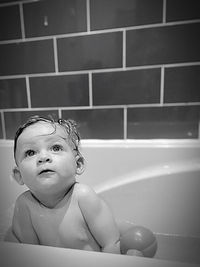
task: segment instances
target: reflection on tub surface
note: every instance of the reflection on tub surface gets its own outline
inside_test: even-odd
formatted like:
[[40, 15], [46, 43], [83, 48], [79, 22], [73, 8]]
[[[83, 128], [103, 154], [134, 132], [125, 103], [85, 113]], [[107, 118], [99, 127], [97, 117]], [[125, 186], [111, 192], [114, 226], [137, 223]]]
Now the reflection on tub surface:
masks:
[[142, 224], [148, 227], [157, 233], [158, 249], [155, 257], [157, 258], [175, 260], [186, 262], [191, 262], [200, 263], [200, 218], [199, 214], [200, 192], [200, 171], [193, 171], [195, 172], [181, 173], [177, 173], [150, 178], [126, 184], [103, 191], [100, 194], [110, 205], [114, 213], [116, 218], [123, 219], [133, 222], [138, 225]]
[[[198, 141], [177, 141], [156, 140], [152, 141], [87, 141], [83, 142], [82, 154], [85, 156], [87, 164], [85, 173], [79, 177], [79, 181], [91, 185], [110, 205], [117, 219], [130, 221], [147, 227], [154, 231], [157, 235], [158, 241], [158, 250], [155, 258], [168, 260], [180, 262], [200, 263], [200, 215], [199, 211], [200, 195], [200, 145]], [[0, 159], [1, 175], [0, 184], [0, 227], [1, 235], [8, 226], [12, 217], [13, 205], [17, 196], [26, 189], [18, 186], [10, 177], [11, 169], [14, 163], [12, 153], [12, 142], [0, 142]]]

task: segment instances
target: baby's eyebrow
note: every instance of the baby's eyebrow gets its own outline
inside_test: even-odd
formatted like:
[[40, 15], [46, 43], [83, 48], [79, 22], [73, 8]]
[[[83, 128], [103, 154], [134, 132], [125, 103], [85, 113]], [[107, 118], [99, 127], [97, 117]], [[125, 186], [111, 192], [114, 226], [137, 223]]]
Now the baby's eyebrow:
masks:
[[35, 142], [28, 141], [30, 142], [26, 142], [22, 144], [22, 148], [24, 148], [31, 147], [35, 145]]

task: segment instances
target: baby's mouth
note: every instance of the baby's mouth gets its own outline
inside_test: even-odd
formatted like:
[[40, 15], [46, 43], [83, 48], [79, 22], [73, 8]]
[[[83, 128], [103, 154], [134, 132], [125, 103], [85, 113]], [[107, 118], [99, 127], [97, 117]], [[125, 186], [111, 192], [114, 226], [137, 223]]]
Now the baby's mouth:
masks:
[[54, 171], [50, 169], [44, 169], [45, 170], [41, 170], [39, 173], [39, 175], [44, 174], [49, 174], [54, 173]]

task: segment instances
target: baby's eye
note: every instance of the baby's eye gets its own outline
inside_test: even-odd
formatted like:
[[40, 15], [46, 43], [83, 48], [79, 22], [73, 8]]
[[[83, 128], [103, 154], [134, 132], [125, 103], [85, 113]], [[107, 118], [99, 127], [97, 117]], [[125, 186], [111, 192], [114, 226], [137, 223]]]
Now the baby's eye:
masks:
[[56, 144], [52, 146], [52, 150], [55, 152], [62, 151], [63, 149], [61, 145]]
[[34, 156], [36, 152], [35, 151], [30, 149], [31, 150], [27, 150], [25, 153], [25, 157], [30, 157]]

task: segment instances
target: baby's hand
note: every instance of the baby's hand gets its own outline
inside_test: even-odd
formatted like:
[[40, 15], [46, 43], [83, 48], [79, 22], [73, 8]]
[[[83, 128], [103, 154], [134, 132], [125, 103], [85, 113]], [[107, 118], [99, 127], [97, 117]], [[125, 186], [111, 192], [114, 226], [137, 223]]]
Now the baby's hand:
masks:
[[133, 249], [129, 249], [126, 254], [126, 255], [135, 256], [143, 257], [144, 256], [142, 252], [138, 250]]

